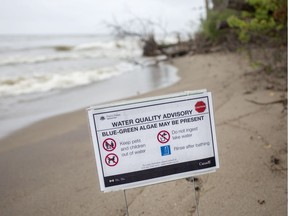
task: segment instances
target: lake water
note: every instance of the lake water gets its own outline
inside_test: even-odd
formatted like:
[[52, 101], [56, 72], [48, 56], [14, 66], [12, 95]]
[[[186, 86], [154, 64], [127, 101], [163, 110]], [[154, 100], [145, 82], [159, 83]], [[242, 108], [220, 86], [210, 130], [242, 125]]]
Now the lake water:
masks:
[[37, 121], [51, 116], [84, 108], [93, 105], [121, 99], [143, 93], [173, 84], [178, 80], [177, 71], [174, 67], [163, 63], [154, 64], [157, 60], [164, 57], [150, 58], [142, 58], [141, 43], [135, 38], [117, 39], [107, 36], [0, 36], [0, 139], [14, 131]]

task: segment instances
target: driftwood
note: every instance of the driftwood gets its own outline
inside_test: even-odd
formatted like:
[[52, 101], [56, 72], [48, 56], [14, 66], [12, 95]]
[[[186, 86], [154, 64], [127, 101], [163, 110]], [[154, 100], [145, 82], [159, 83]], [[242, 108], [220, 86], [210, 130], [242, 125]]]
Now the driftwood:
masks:
[[169, 57], [177, 57], [182, 56], [187, 54], [192, 50], [191, 43], [191, 42], [187, 41], [189, 42], [181, 42], [176, 44], [168, 45], [163, 45], [158, 48], [160, 49], [162, 54], [164, 54]]
[[143, 52], [143, 56], [149, 56], [147, 57], [161, 55], [165, 55], [168, 57], [172, 57], [170, 58], [181, 56], [188, 54], [191, 50], [192, 49], [190, 41], [186, 42], [180, 42], [173, 44], [158, 44], [155, 40], [153, 36], [149, 37], [150, 38], [142, 41], [144, 41]]
[[171, 58], [178, 57], [186, 55], [190, 55], [198, 53], [204, 53], [217, 52], [221, 50], [221, 47], [219, 46], [213, 46], [211, 42], [209, 41], [202, 41], [198, 43], [197, 43], [190, 41], [186, 41], [188, 42], [183, 42], [179, 44], [171, 45], [161, 49], [161, 53]]

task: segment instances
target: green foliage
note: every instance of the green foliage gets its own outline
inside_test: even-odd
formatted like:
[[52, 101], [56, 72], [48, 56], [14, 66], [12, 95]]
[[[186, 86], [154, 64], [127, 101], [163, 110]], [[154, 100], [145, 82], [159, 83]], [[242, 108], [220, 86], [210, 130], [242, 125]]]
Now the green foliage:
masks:
[[227, 20], [227, 18], [231, 16], [236, 14], [236, 12], [235, 11], [226, 9], [227, 10], [220, 10], [222, 11], [217, 10], [213, 10], [209, 11], [206, 19], [202, 21], [202, 26], [201, 24], [202, 30], [202, 32], [206, 38], [210, 39], [213, 41], [214, 41], [220, 38], [224, 33], [223, 31], [219, 31], [219, 29], [217, 28], [220, 23]]
[[277, 31], [282, 30], [285, 24], [287, 17], [287, 12], [285, 12], [287, 5], [286, 0], [247, 0], [248, 3], [255, 8], [255, 12], [249, 12], [243, 11], [240, 16], [231, 15], [227, 20], [229, 26], [238, 30], [238, 35], [239, 39], [243, 42], [249, 42], [252, 35], [262, 35], [277, 36]]

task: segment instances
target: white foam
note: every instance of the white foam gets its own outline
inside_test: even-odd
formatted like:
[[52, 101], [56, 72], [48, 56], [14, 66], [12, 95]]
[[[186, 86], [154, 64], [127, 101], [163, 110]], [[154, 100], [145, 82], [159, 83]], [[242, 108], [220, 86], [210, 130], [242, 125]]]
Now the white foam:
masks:
[[[0, 66], [22, 64], [29, 64], [45, 62], [64, 60], [73, 60], [78, 59], [107, 57], [110, 58], [129, 58], [134, 57], [141, 56], [142, 50], [139, 41], [135, 39], [121, 39], [117, 40], [97, 41], [93, 42], [80, 44], [75, 46], [70, 49], [62, 51], [57, 51], [53, 49], [60, 46], [50, 47], [52, 48], [52, 53], [51, 51], [47, 53], [44, 52], [40, 54], [37, 52], [13, 53], [2, 55], [0, 59]], [[63, 47], [67, 47], [64, 44]]]
[[128, 37], [128, 38], [108, 40], [104, 41], [99, 41], [87, 43], [80, 44], [74, 47], [76, 48], [73, 49], [78, 50], [99, 49], [125, 49], [129, 50], [136, 49], [140, 49], [140, 44], [138, 39], [136, 38]]
[[10, 65], [19, 64], [30, 64], [44, 62], [61, 60], [70, 59], [74, 59], [81, 58], [80, 56], [75, 53], [69, 53], [67, 54], [59, 54], [55, 55], [51, 54], [41, 55], [13, 55], [5, 56], [0, 59], [0, 66]]
[[130, 71], [136, 70], [138, 66], [132, 64], [126, 63], [121, 63], [117, 65], [112, 67], [99, 68], [94, 70], [80, 71], [74, 71], [67, 73], [57, 73], [37, 74], [27, 76], [5, 77], [0, 78], [0, 97], [34, 93], [51, 91], [57, 89], [64, 89], [76, 87], [85, 85], [110, 78], [114, 76], [117, 76]]

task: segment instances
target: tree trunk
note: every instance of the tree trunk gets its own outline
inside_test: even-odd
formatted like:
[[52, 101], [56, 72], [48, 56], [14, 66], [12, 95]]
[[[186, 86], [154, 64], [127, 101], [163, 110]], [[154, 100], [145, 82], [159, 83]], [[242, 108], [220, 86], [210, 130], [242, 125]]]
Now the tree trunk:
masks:
[[225, 0], [212, 0], [213, 5], [213, 9], [215, 10], [219, 10], [224, 8], [225, 6]]
[[146, 39], [144, 40], [143, 55], [146, 56], [154, 56], [159, 54], [159, 50], [158, 45], [155, 40], [153, 35], [151, 35]]
[[254, 7], [253, 7], [250, 5], [244, 0], [227, 0], [226, 7], [232, 9], [240, 11], [245, 10], [243, 11], [248, 11], [252, 12], [255, 11]]
[[205, 0], [205, 4], [206, 14], [208, 14], [209, 8], [209, 0]]

